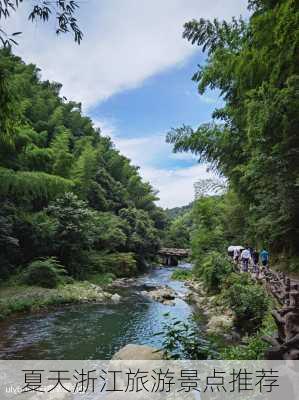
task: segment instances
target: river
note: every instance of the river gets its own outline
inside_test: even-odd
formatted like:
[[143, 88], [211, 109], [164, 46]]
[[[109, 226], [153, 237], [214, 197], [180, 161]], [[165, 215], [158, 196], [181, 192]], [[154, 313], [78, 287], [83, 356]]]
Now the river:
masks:
[[[114, 290], [122, 296], [120, 303], [114, 304], [79, 304], [63, 307], [51, 311], [41, 313], [21, 315], [10, 319], [0, 325], [0, 359], [64, 359], [68, 360], [75, 359], [110, 359], [113, 354], [128, 343], [151, 345], [155, 347], [160, 347], [164, 336], [154, 336], [163, 328], [163, 324], [169, 319], [175, 318], [185, 322], [193, 313], [192, 307], [179, 297], [175, 301], [175, 305], [166, 305], [153, 301], [142, 295], [141, 291], [150, 286], [156, 286], [167, 285], [176, 290], [178, 294], [185, 294], [187, 290], [182, 282], [171, 280], [171, 274], [175, 268], [153, 268], [149, 273], [136, 279], [131, 287]], [[191, 269], [190, 264], [181, 264], [178, 268]]]

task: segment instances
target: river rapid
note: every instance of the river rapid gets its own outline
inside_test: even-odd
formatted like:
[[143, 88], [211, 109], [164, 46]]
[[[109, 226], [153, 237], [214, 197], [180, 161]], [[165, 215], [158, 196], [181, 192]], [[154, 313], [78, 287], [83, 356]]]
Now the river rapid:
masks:
[[[135, 279], [133, 284], [125, 288], [117, 288], [113, 290], [121, 295], [121, 301], [116, 304], [76, 304], [41, 313], [21, 315], [10, 319], [0, 325], [0, 359], [110, 359], [116, 351], [129, 343], [150, 345], [156, 347], [160, 347], [164, 336], [154, 336], [163, 328], [163, 324], [173, 318], [186, 322], [193, 314], [192, 307], [180, 298], [175, 298], [175, 305], [164, 305], [140, 294], [145, 288], [167, 285], [172, 288], [180, 295], [186, 294], [187, 290], [182, 282], [170, 279], [175, 268], [153, 268], [149, 273]], [[186, 269], [191, 269], [191, 264], [182, 264], [177, 268]]]

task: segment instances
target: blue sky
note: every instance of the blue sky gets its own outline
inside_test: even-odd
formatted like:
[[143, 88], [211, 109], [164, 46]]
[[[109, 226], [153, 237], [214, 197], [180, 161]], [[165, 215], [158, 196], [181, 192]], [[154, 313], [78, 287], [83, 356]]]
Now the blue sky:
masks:
[[160, 204], [164, 207], [173, 207], [187, 204], [193, 200], [194, 194], [193, 184], [199, 179], [213, 177], [214, 175], [207, 171], [207, 165], [199, 165], [196, 157], [191, 154], [173, 154], [171, 145], [166, 144], [165, 139], [166, 134], [171, 128], [181, 126], [185, 124], [196, 127], [201, 123], [210, 121], [213, 110], [223, 104], [217, 92], [208, 91], [203, 96], [198, 93], [196, 82], [192, 81], [192, 76], [198, 68], [198, 64], [204, 62], [204, 55], [198, 50], [184, 61], [148, 78], [139, 87], [122, 91], [94, 106], [89, 108], [88, 113], [94, 121], [98, 121], [98, 125], [102, 128], [103, 133], [112, 137], [117, 148], [139, 166], [143, 177], [159, 190]]
[[[197, 69], [198, 62], [202, 62], [204, 58], [199, 51], [181, 65], [170, 68], [146, 80], [141, 87], [125, 91], [115, 95], [89, 110], [89, 115], [95, 120], [103, 120], [112, 130], [112, 136], [125, 139], [132, 138], [164, 136], [169, 129], [186, 124], [197, 127], [201, 122], [209, 121], [213, 110], [222, 104], [216, 92], [202, 95], [198, 94], [196, 82], [192, 81], [193, 74]], [[192, 157], [179, 160], [164, 153], [163, 157], [156, 157], [153, 162], [153, 166], [164, 168], [181, 168], [196, 163]]]
[[80, 3], [79, 23], [84, 33], [84, 40], [79, 47], [68, 34], [57, 38], [55, 34], [55, 20], [43, 25], [37, 24], [29, 24], [27, 19], [29, 2], [22, 3], [20, 11], [7, 22], [6, 31], [23, 31], [19, 46], [14, 51], [26, 61], [37, 64], [41, 69], [43, 78], [63, 83], [62, 95], [71, 100], [82, 102], [83, 110], [105, 134], [111, 136], [117, 148], [139, 166], [141, 175], [153, 185], [160, 193], [160, 205], [164, 207], [182, 206], [193, 200], [193, 185], [197, 180], [212, 176], [205, 165], [199, 165], [191, 154], [173, 154], [171, 147], [165, 143], [165, 134], [172, 127], [177, 127], [185, 124], [195, 127], [210, 120], [212, 110], [221, 104], [216, 93], [209, 92], [202, 96], [198, 95], [196, 85], [191, 79], [199, 64], [205, 60], [199, 49], [182, 39], [183, 23], [193, 18], [210, 18], [229, 19], [233, 16], [246, 15], [246, 0], [125, 0], [89, 0]]
[[197, 92], [196, 83], [191, 80], [191, 78], [196, 69], [196, 62], [204, 57], [198, 53], [177, 67], [170, 68], [146, 80], [142, 86], [135, 89], [125, 91], [115, 95], [97, 106], [92, 110], [91, 115], [96, 117], [99, 115], [112, 120], [121, 124], [122, 131], [124, 135], [128, 135], [132, 137], [139, 136], [141, 132], [145, 135], [151, 134], [154, 131], [161, 131], [166, 130], [171, 126], [177, 126], [187, 121], [193, 124], [197, 124], [199, 120], [205, 119], [208, 113], [214, 107], [207, 103], [200, 102], [200, 98]]

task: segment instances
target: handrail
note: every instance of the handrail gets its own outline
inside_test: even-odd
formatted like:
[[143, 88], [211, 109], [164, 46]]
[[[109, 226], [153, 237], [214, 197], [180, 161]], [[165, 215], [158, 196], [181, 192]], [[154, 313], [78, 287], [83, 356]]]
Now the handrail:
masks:
[[265, 355], [265, 359], [288, 359], [299, 360], [299, 281], [289, 278], [284, 272], [276, 272], [267, 267], [262, 274], [252, 274], [254, 280], [260, 281], [265, 285], [266, 289], [278, 302], [283, 307], [273, 310], [272, 314], [277, 327], [277, 332], [274, 337], [264, 336], [263, 339], [272, 345]]

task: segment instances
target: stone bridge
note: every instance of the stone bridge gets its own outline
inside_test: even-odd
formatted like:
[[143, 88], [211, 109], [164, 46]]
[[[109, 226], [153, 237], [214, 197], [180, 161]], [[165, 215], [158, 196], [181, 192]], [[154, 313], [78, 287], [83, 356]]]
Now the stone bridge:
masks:
[[177, 266], [179, 261], [180, 260], [189, 256], [190, 254], [190, 250], [186, 249], [170, 248], [161, 248], [158, 253], [160, 256], [162, 260], [162, 264], [166, 266]]

